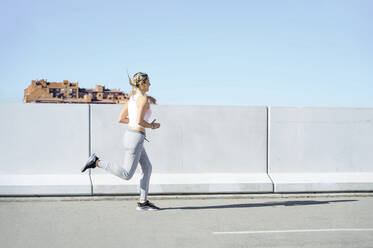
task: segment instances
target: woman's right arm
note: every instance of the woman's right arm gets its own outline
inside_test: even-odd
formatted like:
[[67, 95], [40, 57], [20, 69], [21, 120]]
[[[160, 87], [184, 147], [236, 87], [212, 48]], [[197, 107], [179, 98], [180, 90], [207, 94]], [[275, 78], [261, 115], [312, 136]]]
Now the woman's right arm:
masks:
[[147, 104], [147, 96], [140, 96], [137, 101], [137, 105], [139, 113], [137, 116], [137, 123], [142, 126], [146, 128], [153, 128], [153, 126], [152, 124], [145, 121], [144, 119], [145, 111]]
[[128, 114], [128, 103], [126, 103], [119, 116], [118, 121], [120, 123], [128, 124], [129, 123]]

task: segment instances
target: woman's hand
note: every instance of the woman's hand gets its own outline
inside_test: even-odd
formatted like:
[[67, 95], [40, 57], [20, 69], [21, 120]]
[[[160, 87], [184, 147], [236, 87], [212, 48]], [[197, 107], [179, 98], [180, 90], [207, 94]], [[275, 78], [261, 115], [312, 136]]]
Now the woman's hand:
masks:
[[160, 127], [160, 123], [156, 123], [155, 120], [157, 119], [154, 119], [151, 124], [151, 128], [154, 129], [156, 129]]
[[157, 123], [153, 122], [152, 125], [152, 129], [156, 129], [160, 127], [160, 123]]

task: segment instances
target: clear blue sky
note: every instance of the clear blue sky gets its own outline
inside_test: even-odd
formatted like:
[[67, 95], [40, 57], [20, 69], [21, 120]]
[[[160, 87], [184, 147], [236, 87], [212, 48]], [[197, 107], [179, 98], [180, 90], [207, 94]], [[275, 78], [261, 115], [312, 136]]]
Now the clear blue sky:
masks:
[[278, 106], [373, 107], [373, 0], [346, 0], [240, 1], [192, 1], [133, 1], [25, 0], [0, 0], [0, 80], [1, 84], [0, 102], [22, 102], [24, 89], [36, 78], [59, 82], [63, 80], [78, 81], [80, 87], [93, 88], [97, 84], [103, 84], [109, 88], [119, 88], [127, 93], [130, 88], [126, 76], [126, 68], [132, 74], [139, 71], [146, 72], [150, 75], [152, 85], [149, 94], [157, 98], [159, 104]]

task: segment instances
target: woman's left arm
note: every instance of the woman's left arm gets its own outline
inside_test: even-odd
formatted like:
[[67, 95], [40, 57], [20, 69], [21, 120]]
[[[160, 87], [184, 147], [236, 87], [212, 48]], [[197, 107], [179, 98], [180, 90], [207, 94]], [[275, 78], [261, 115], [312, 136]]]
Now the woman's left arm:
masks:
[[128, 124], [129, 121], [128, 116], [128, 103], [126, 103], [119, 116], [118, 121], [119, 123]]

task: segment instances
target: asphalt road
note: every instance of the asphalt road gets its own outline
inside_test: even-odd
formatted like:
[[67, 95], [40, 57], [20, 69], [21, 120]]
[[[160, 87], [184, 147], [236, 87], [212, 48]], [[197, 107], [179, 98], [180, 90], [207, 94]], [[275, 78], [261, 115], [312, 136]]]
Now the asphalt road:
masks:
[[327, 196], [309, 197], [305, 196], [277, 197], [264, 197], [239, 196], [238, 198], [220, 197], [213, 199], [177, 199], [170, 197], [166, 199], [155, 198], [153, 202], [164, 209], [156, 212], [142, 212], [135, 210], [136, 200], [122, 197], [64, 197], [42, 198], [0, 198], [0, 247], [31, 247], [36, 248], [49, 247], [101, 247], [150, 247], [154, 248], [175, 247], [310, 247], [360, 247], [373, 247], [373, 196], [343, 195], [345, 196]]

